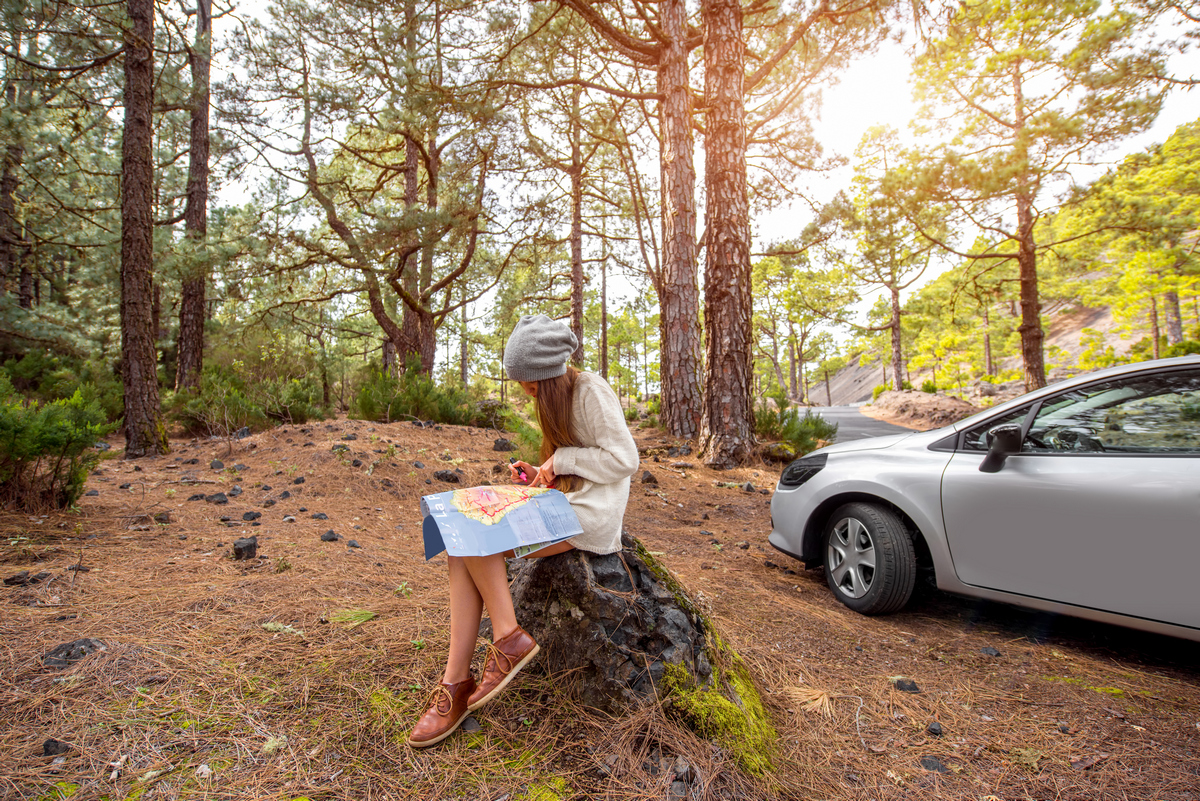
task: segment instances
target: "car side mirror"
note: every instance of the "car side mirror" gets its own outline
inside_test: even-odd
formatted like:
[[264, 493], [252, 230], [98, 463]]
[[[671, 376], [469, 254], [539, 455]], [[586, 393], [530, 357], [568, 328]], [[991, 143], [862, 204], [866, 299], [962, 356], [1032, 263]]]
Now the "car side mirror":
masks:
[[989, 450], [978, 468], [980, 472], [994, 473], [999, 471], [1009, 455], [1020, 451], [1022, 442], [1022, 430], [1020, 426], [1011, 424], [999, 426], [986, 433], [989, 444]]

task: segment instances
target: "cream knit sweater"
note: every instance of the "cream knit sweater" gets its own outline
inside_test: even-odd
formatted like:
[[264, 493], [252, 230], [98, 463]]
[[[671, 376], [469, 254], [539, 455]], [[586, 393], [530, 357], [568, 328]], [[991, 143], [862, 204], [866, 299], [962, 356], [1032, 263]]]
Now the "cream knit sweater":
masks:
[[620, 550], [623, 515], [627, 504], [632, 476], [639, 467], [639, 454], [625, 420], [618, 398], [604, 379], [596, 373], [581, 372], [575, 384], [571, 422], [580, 447], [561, 447], [554, 453], [554, 472], [560, 475], [575, 475], [584, 480], [581, 488], [566, 494], [582, 526], [584, 533], [569, 540], [576, 548], [598, 554], [612, 553]]

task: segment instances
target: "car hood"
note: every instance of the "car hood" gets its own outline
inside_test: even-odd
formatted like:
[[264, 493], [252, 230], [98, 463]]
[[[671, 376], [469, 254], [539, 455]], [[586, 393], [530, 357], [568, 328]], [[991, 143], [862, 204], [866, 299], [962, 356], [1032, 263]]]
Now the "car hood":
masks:
[[828, 454], [845, 453], [883, 449], [893, 446], [912, 437], [919, 432], [913, 432], [904, 434], [890, 435], [853, 440], [842, 443], [835, 443], [812, 453]]

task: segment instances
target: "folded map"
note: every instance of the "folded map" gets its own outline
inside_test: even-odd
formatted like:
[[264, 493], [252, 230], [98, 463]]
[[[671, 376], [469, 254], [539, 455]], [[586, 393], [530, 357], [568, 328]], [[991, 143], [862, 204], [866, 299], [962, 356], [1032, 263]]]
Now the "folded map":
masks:
[[517, 556], [522, 556], [582, 533], [582, 528], [566, 497], [557, 490], [504, 485], [474, 487], [424, 496], [421, 500], [425, 557], [429, 560], [443, 551], [454, 556], [482, 556], [513, 550]]

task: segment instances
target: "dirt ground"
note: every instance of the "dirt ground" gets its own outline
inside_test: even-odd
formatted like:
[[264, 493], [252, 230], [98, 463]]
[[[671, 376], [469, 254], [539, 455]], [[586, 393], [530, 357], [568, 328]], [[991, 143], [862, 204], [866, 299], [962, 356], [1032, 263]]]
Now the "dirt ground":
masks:
[[[583, 708], [572, 698], [570, 678], [529, 672], [442, 746], [416, 753], [402, 739], [440, 671], [449, 632], [444, 559], [422, 560], [418, 497], [451, 487], [431, 477], [435, 470], [460, 470], [464, 487], [490, 480], [505, 454], [493, 452], [494, 430], [338, 420], [276, 429], [237, 441], [175, 440], [170, 456], [126, 462], [114, 451], [91, 479], [77, 514], [1, 517], [0, 575], [49, 573], [39, 583], [0, 587], [0, 798], [391, 799], [664, 799], [683, 786], [687, 798], [922, 799], [1200, 799], [1200, 645], [956, 598], [923, 587], [905, 612], [884, 618], [859, 617], [833, 601], [822, 576], [768, 547], [770, 495], [779, 470], [763, 465], [719, 473], [699, 466], [693, 455], [665, 455], [672, 442], [653, 429], [634, 432], [645, 455], [633, 486], [624, 526], [667, 563], [751, 666], [779, 734], [774, 774], [760, 779], [739, 774], [727, 755], [655, 709], [614, 721]], [[59, 671], [42, 663], [53, 647], [88, 636], [107, 647]], [[233, 562], [232, 541], [258, 536], [258, 558]], [[684, 786], [663, 765], [678, 756], [692, 766]], [[219, 492], [230, 498], [224, 506], [189, 497]], [[45, 755], [50, 739], [64, 743], [65, 753]], [[748, 481], [756, 490], [717, 486]]]
[[983, 409], [957, 397], [907, 390], [882, 392], [872, 403], [860, 407], [863, 413], [875, 419], [919, 430], [927, 430], [951, 424]]

